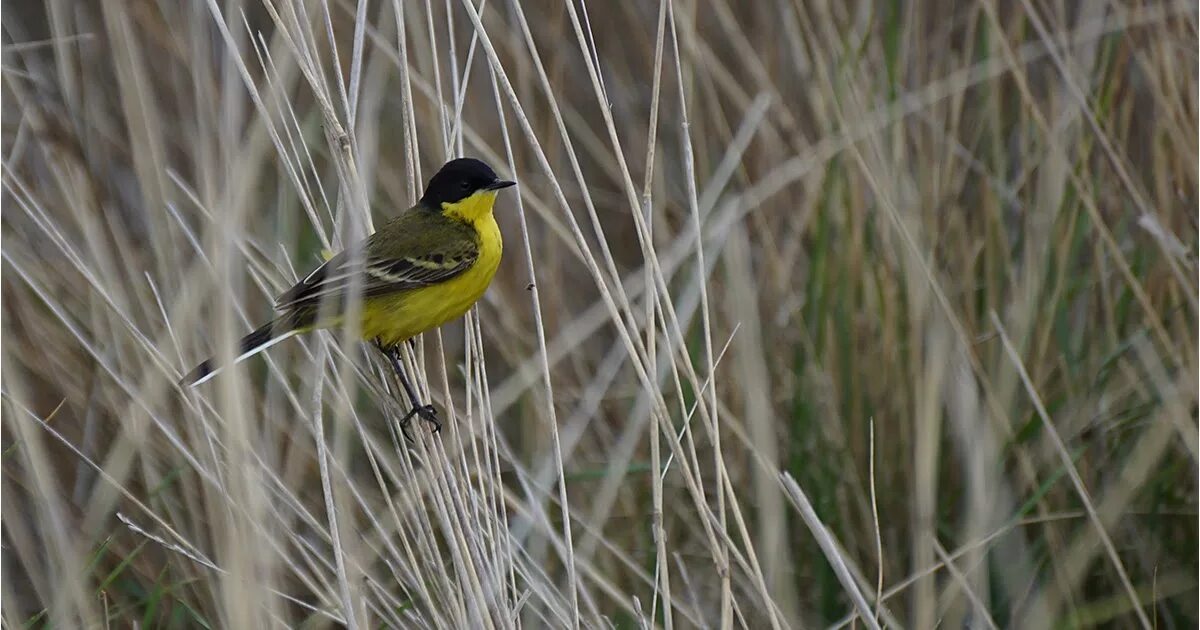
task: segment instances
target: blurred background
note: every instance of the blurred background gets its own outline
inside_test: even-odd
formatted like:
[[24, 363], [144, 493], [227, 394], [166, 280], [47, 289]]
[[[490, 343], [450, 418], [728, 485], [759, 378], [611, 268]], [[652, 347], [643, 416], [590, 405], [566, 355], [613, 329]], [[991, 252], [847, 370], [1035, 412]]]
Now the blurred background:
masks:
[[[1184, 628], [1197, 625], [1197, 6], [1190, 2], [1070, 0], [872, 2], [688, 0], [626, 2], [426, 0], [46, 1], [3, 4], [3, 246], [2, 621], [7, 628], [40, 627], [618, 627]], [[366, 349], [333, 330], [286, 342], [191, 391], [174, 385], [181, 374], [270, 316], [271, 300], [319, 262], [416, 201], [426, 180], [446, 159], [475, 155], [520, 183], [496, 205], [506, 255], [492, 288], [470, 317], [423, 336], [410, 355], [447, 426], [437, 436], [418, 426], [409, 444], [395, 430], [405, 405], [389, 370]]]

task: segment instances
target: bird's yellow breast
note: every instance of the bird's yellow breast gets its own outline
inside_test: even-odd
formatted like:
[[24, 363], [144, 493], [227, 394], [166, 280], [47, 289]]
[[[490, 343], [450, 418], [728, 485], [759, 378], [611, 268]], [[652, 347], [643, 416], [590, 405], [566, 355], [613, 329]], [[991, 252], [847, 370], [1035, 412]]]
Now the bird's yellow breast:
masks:
[[474, 264], [461, 274], [441, 283], [377, 298], [364, 303], [361, 329], [364, 339], [378, 339], [386, 344], [395, 344], [459, 318], [480, 299], [490, 284], [499, 266], [503, 250], [502, 238], [489, 204], [488, 211], [481, 213], [471, 222], [479, 236], [479, 254]]

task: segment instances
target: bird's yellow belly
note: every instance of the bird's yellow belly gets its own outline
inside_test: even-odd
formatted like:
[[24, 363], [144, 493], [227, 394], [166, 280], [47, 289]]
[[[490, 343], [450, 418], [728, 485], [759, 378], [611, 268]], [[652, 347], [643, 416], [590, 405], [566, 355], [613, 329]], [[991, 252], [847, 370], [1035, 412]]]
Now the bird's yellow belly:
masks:
[[475, 226], [480, 232], [480, 249], [478, 258], [473, 266], [459, 275], [442, 283], [372, 300], [364, 305], [361, 328], [364, 339], [378, 339], [386, 345], [395, 344], [459, 318], [477, 302], [489, 286], [498, 268], [502, 252], [502, 242], [497, 224], [490, 213], [477, 221]]

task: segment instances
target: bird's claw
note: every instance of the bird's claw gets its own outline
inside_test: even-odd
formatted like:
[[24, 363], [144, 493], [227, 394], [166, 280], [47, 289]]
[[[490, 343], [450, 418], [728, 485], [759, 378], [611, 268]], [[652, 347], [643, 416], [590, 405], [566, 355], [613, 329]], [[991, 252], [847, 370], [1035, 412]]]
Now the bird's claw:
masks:
[[441, 429], [441, 423], [437, 418], [437, 409], [431, 404], [424, 405], [415, 405], [405, 416], [400, 419], [399, 424], [402, 433], [408, 442], [413, 442], [412, 438], [408, 432], [408, 428], [411, 423], [412, 418], [415, 416], [433, 425], [432, 433], [439, 433]]
[[414, 411], [418, 417], [433, 425], [433, 429], [432, 433], [439, 433], [442, 426], [437, 417], [437, 412], [432, 403], [415, 408]]

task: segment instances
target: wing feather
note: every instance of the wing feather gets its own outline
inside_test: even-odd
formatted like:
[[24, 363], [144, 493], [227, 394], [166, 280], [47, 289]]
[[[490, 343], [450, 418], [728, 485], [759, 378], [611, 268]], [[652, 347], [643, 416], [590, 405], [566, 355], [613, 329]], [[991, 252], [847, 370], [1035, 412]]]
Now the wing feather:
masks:
[[275, 308], [280, 311], [319, 306], [323, 300], [336, 300], [339, 306], [348, 294], [356, 274], [362, 274], [357, 287], [363, 299], [433, 285], [453, 278], [471, 267], [479, 257], [478, 238], [473, 228], [425, 210], [413, 210], [384, 226], [364, 243], [361, 250], [366, 254], [366, 261], [358, 265], [344, 252], [333, 257], [276, 299]]

